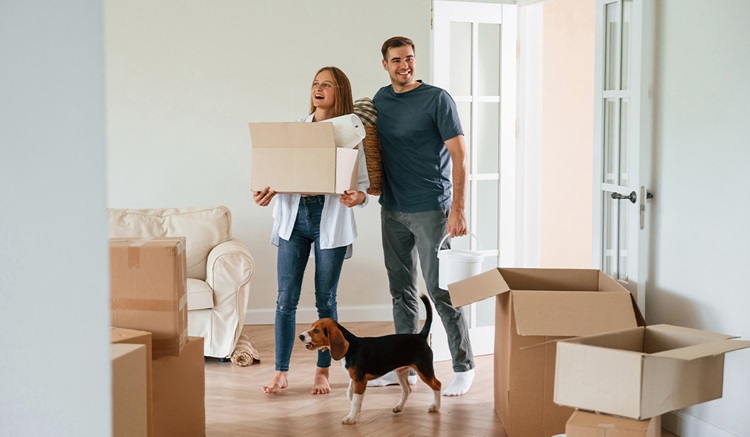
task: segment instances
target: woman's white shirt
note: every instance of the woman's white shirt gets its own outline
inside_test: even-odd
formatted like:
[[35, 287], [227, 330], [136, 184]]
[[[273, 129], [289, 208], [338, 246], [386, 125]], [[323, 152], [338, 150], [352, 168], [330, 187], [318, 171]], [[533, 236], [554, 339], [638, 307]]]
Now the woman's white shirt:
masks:
[[[320, 248], [327, 249], [351, 245], [356, 238], [357, 232], [353, 210], [339, 202], [340, 194], [326, 194], [320, 224]], [[271, 243], [278, 246], [280, 238], [288, 241], [294, 228], [301, 196], [300, 194], [286, 194], [280, 193], [275, 196], [276, 201], [273, 212], [274, 224], [271, 237]], [[359, 155], [358, 164], [358, 185], [357, 190], [365, 193], [365, 201], [358, 206], [362, 207], [368, 203], [367, 189], [369, 188], [369, 180], [362, 141], [358, 146]], [[313, 115], [312, 114], [296, 121], [300, 122], [312, 122]]]

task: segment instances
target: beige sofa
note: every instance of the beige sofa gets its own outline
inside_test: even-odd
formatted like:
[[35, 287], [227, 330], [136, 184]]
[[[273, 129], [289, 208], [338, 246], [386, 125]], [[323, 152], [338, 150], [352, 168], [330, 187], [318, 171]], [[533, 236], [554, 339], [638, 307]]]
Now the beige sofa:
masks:
[[244, 243], [231, 238], [231, 214], [228, 208], [219, 206], [197, 208], [127, 209], [108, 209], [109, 238], [128, 237], [149, 237], [182, 236], [186, 238], [188, 327], [188, 336], [204, 337], [204, 356], [226, 358], [231, 355], [240, 336], [248, 303], [250, 280], [254, 272], [254, 261]]

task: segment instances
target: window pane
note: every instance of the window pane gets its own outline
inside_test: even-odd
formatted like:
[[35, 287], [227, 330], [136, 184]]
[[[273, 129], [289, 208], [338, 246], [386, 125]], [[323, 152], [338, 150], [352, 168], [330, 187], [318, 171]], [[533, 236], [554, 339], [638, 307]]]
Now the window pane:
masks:
[[632, 1], [627, 0], [623, 2], [622, 44], [621, 45], [622, 49], [621, 74], [621, 89], [625, 90], [629, 89], [629, 62], [630, 48], [629, 44], [630, 40], [630, 27], [632, 16]]
[[616, 211], [617, 201], [611, 198], [609, 192], [603, 192], [603, 232], [602, 239], [603, 245], [602, 258], [602, 268], [605, 273], [611, 276], [615, 277], [617, 268], [617, 245], [616, 247], [617, 238], [616, 233], [618, 228], [616, 224], [617, 218]]
[[605, 34], [605, 44], [604, 48], [605, 52], [604, 61], [604, 84], [605, 90], [610, 90], [617, 89], [617, 79], [616, 75], [617, 69], [617, 45], [619, 38], [619, 10], [617, 2], [606, 5]]
[[629, 99], [622, 99], [620, 106], [620, 123], [619, 127], [620, 131], [619, 138], [619, 185], [628, 185], [628, 149], [629, 151], [628, 139]]
[[497, 250], [499, 219], [499, 181], [495, 180], [477, 181], [477, 218], [476, 216], [477, 229], [472, 231], [477, 237], [479, 241], [479, 248], [483, 250]]
[[499, 119], [500, 103], [479, 103], [477, 106], [478, 133], [477, 156], [477, 169], [478, 173], [499, 173]]
[[471, 95], [471, 56], [472, 38], [471, 23], [459, 22], [452, 22], [450, 26], [450, 87], [452, 95], [465, 96]]
[[501, 42], [500, 24], [479, 24], [478, 31], [478, 91], [479, 95], [488, 96], [500, 96], [500, 89]]
[[471, 109], [471, 102], [456, 102], [457, 110], [461, 123], [464, 133], [464, 138], [467, 149], [467, 154], [470, 147], [472, 139], [471, 124], [472, 126]]
[[628, 229], [627, 225], [628, 221], [627, 214], [630, 203], [628, 200], [623, 200], [611, 199], [611, 192], [603, 192], [603, 257], [602, 264], [604, 272], [613, 277], [624, 280], [627, 279], [628, 272], [627, 267], [627, 257], [628, 251], [627, 247]]
[[632, 204], [627, 200], [617, 200], [618, 216], [618, 260], [617, 279], [626, 280], [628, 277], [627, 261], [628, 255], [627, 238], [628, 234], [627, 217], [628, 206]]
[[604, 174], [602, 179], [603, 183], [617, 183], [618, 175], [618, 162], [619, 156], [617, 132], [617, 100], [606, 100], [604, 107], [604, 125], [603, 170]]

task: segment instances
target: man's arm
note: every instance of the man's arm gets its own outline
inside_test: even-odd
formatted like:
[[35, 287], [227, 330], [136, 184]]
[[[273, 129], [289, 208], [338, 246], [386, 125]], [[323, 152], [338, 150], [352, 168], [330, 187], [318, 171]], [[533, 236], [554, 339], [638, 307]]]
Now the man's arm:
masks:
[[463, 135], [459, 135], [446, 141], [445, 144], [452, 161], [452, 174], [453, 194], [452, 205], [448, 220], [446, 232], [452, 237], [458, 237], [468, 234], [465, 212], [465, 204], [467, 175], [466, 148]]

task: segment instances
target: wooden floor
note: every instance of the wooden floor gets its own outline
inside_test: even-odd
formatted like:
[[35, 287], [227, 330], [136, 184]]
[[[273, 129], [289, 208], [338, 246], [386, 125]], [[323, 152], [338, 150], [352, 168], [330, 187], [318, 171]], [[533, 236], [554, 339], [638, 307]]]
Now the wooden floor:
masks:
[[[261, 355], [261, 363], [246, 367], [240, 367], [228, 362], [207, 359], [205, 366], [206, 388], [206, 437], [233, 436], [296, 436], [309, 437], [358, 436], [398, 437], [443, 436], [486, 436], [507, 437], [503, 427], [493, 410], [493, 359], [492, 355], [475, 357], [476, 377], [471, 390], [462, 397], [443, 397], [440, 413], [428, 413], [427, 409], [432, 400], [432, 391], [419, 380], [402, 413], [394, 414], [390, 410], [398, 401], [400, 393], [398, 386], [372, 387], [366, 390], [361, 413], [356, 425], [341, 425], [340, 420], [348, 413], [350, 404], [346, 396], [348, 377], [337, 361], [332, 362], [330, 380], [332, 392], [326, 395], [310, 395], [317, 353], [307, 351], [301, 342], [295, 343], [289, 373], [289, 387], [277, 395], [265, 395], [260, 388], [274, 375], [273, 325], [248, 325], [244, 328]], [[377, 336], [393, 333], [393, 324], [388, 322], [347, 323], [347, 328], [357, 336]], [[453, 372], [449, 360], [435, 364], [436, 374], [445, 387], [452, 380]], [[299, 325], [297, 332], [305, 331], [309, 326]], [[663, 436], [672, 436], [665, 432]]]

